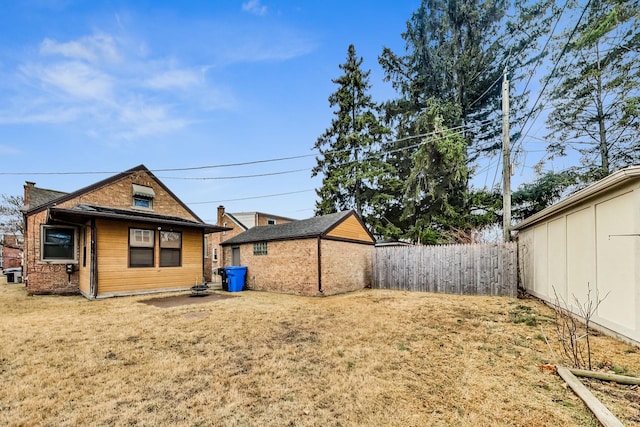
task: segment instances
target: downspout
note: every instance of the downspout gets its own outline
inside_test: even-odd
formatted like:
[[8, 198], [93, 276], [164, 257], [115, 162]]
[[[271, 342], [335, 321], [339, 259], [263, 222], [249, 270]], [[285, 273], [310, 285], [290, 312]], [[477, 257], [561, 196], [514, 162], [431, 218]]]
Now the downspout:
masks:
[[91, 252], [90, 271], [90, 294], [93, 299], [97, 298], [98, 290], [97, 262], [97, 247], [96, 240], [97, 234], [95, 222], [95, 219], [91, 219], [91, 237], [90, 248]]
[[318, 289], [319, 293], [323, 294], [322, 283], [322, 273], [321, 266], [322, 268], [321, 257], [321, 236], [317, 236], [317, 258], [318, 280]]
[[23, 234], [24, 239], [23, 248], [22, 266], [23, 270], [23, 281], [26, 288], [28, 285], [29, 262], [32, 261], [29, 256], [29, 249], [30, 251], [28, 233], [29, 228], [28, 223], [28, 217], [26, 211], [23, 211], [23, 223], [24, 227]]
[[[203, 247], [202, 256], [202, 284], [206, 283], [205, 279], [205, 275], [206, 267], [205, 265], [206, 261], [205, 254], [207, 250], [206, 246], [207, 244], [205, 232], [203, 230], [202, 235], [202, 243]], [[197, 282], [196, 285], [198, 284]]]

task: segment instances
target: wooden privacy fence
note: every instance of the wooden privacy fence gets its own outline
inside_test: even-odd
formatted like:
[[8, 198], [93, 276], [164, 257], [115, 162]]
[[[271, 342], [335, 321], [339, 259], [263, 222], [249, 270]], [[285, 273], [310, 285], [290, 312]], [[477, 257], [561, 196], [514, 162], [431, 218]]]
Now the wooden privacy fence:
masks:
[[517, 243], [512, 242], [497, 244], [479, 244], [432, 246], [396, 246], [375, 248], [373, 263], [373, 288], [476, 295], [494, 295], [515, 297], [517, 293]]

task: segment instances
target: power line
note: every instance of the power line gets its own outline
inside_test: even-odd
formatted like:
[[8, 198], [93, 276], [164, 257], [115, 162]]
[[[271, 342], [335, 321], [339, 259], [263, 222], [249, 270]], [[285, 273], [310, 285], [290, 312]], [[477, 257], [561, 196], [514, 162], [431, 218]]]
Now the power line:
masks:
[[[350, 151], [347, 147], [347, 149], [327, 151], [323, 153], [312, 154], [283, 157], [257, 160], [242, 162], [213, 165], [177, 168], [150, 169], [152, 173], [165, 172], [170, 172], [200, 170], [251, 165], [313, 157], [319, 155], [336, 154], [343, 152]], [[14, 176], [23, 175], [32, 175], [36, 176], [45, 175], [86, 175], [117, 174], [123, 171], [83, 171], [71, 172], [67, 171], [65, 172], [0, 172], [0, 175], [10, 175]], [[387, 142], [393, 144], [407, 140], [426, 137], [433, 136], [444, 131], [432, 131], [426, 133], [408, 136]], [[472, 126], [471, 123], [449, 128], [445, 130], [451, 131]], [[485, 120], [473, 125], [482, 125], [490, 122], [490, 120]], [[404, 147], [401, 149], [409, 149], [427, 142], [424, 142], [410, 147]], [[292, 173], [292, 171], [276, 172], [273, 174]], [[464, 133], [462, 131], [453, 133]], [[233, 178], [224, 178], [228, 180]]]
[[[520, 130], [521, 134], [535, 111], [538, 103], [539, 102], [551, 79], [553, 77], [560, 62], [560, 61], [566, 52], [571, 40], [577, 31], [581, 21], [584, 15], [588, 9], [591, 3], [591, 0], [588, 0], [579, 17], [562, 50], [555, 62], [551, 72], [547, 77], [543, 86], [538, 95], [536, 99]], [[522, 140], [526, 137], [531, 128], [530, 128], [528, 132], [523, 135], [520, 139], [520, 145], [522, 144]]]
[[307, 192], [315, 191], [315, 189], [308, 189], [304, 190], [301, 190], [289, 192], [272, 194], [266, 195], [255, 196], [240, 198], [221, 200], [217, 200], [202, 202], [195, 202], [187, 203], [188, 205], [192, 205], [209, 204], [226, 202], [237, 201], [249, 200], [256, 199], [273, 197], [282, 196]]
[[268, 173], [255, 174], [251, 175], [230, 176], [214, 177], [158, 177], [164, 179], [190, 180], [226, 180], [235, 179], [250, 178], [271, 176], [295, 173], [305, 171], [309, 171], [309, 168], [305, 168], [303, 169], [299, 169]]

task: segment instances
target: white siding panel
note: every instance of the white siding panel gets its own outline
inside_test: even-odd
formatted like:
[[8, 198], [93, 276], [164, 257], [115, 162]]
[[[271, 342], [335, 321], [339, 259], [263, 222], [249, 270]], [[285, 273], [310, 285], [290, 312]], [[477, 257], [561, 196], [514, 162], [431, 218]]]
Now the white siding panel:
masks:
[[548, 268], [548, 246], [547, 225], [546, 223], [534, 228], [534, 250], [535, 256], [533, 260], [534, 264], [534, 282], [533, 287], [535, 292], [539, 295], [549, 295]]
[[565, 216], [548, 223], [548, 257], [549, 281], [548, 296], [555, 299], [555, 293], [567, 301], [567, 262], [566, 229], [566, 221]]
[[594, 209], [590, 207], [567, 215], [567, 290], [568, 296], [567, 303], [573, 303], [574, 297], [583, 302], [587, 300], [587, 292], [588, 286], [595, 288], [596, 281], [595, 268], [595, 256]]
[[[636, 231], [634, 209], [634, 194], [630, 192], [596, 205], [597, 247], [597, 272], [599, 297], [604, 299], [598, 309], [598, 316], [609, 321], [630, 329], [634, 329], [636, 324], [635, 275], [635, 240], [639, 238], [633, 235]], [[595, 294], [595, 288], [591, 291]]]

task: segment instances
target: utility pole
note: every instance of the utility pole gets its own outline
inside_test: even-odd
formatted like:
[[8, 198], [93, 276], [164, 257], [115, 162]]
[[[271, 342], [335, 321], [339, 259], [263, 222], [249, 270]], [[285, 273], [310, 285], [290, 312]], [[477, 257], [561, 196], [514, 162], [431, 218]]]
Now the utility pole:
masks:
[[509, 83], [507, 75], [507, 68], [505, 67], [503, 75], [502, 90], [502, 110], [503, 114], [502, 131], [503, 142], [502, 146], [503, 162], [503, 170], [502, 174], [503, 178], [503, 236], [504, 242], [510, 242], [511, 214], [511, 185], [510, 181], [511, 173], [510, 150], [509, 119]]

